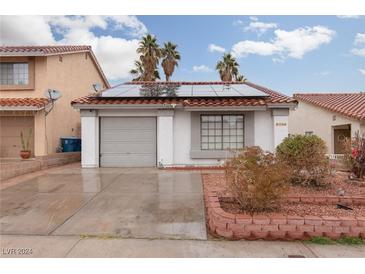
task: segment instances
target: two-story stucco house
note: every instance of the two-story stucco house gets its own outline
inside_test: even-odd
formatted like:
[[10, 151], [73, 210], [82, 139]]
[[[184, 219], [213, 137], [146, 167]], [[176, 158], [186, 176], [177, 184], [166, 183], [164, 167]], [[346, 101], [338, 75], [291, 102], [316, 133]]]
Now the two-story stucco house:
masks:
[[[80, 136], [80, 118], [78, 113], [70, 106], [70, 102], [74, 99], [93, 92], [93, 84], [99, 84], [105, 88], [109, 87], [108, 82], [90, 46], [0, 46], [0, 157], [18, 157], [21, 149], [20, 134], [21, 130], [26, 134], [31, 127], [33, 131], [30, 146], [33, 156], [44, 156], [56, 152], [60, 144], [60, 137], [67, 136]], [[62, 95], [54, 104], [52, 109], [52, 103], [44, 96], [47, 89], [59, 90]]]
[[273, 151], [278, 144], [288, 135], [288, 120], [289, 110], [297, 105], [294, 99], [272, 90], [249, 82], [130, 82], [107, 89], [100, 93], [82, 97], [72, 102], [73, 107], [80, 110], [81, 116], [82, 138], [82, 167], [164, 166], [215, 165], [223, 162], [230, 154], [230, 150], [241, 149], [246, 146], [259, 146], [266, 150]]
[[343, 153], [343, 146], [341, 141], [345, 138], [350, 138], [354, 137], [356, 132], [363, 134], [365, 133], [365, 93], [300, 93], [294, 94], [294, 98], [298, 101], [298, 107], [290, 111], [289, 122], [289, 134], [314, 134], [320, 137], [326, 142], [329, 154], [339, 154]]

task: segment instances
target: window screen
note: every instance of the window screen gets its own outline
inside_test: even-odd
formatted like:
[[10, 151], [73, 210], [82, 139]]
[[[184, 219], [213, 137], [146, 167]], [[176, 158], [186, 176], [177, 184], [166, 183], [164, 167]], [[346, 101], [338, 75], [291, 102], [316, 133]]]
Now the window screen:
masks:
[[29, 70], [28, 63], [0, 63], [0, 84], [3, 85], [27, 85], [29, 82]]
[[201, 150], [213, 150], [236, 149], [242, 149], [244, 146], [244, 115], [201, 115]]

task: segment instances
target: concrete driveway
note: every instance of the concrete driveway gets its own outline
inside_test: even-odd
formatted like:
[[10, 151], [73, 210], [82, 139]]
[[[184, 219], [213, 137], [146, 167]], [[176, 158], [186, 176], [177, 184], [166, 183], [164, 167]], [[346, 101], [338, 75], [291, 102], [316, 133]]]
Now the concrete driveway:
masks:
[[69, 165], [64, 167], [36, 173], [32, 176], [20, 176], [2, 185], [0, 213], [0, 231], [2, 235], [55, 235], [62, 236], [103, 235], [136, 238], [167, 239], [207, 239], [201, 178], [200, 173], [188, 172], [162, 171], [152, 168], [116, 168], [82, 169], [76, 165]]

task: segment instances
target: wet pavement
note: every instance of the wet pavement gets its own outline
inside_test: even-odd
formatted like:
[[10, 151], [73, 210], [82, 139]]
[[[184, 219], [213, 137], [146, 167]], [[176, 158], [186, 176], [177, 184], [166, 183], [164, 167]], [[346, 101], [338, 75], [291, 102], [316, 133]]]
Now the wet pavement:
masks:
[[282, 258], [297, 257], [314, 258], [318, 257], [325, 258], [365, 258], [365, 245], [355, 246], [333, 245], [319, 245], [302, 242], [268, 241], [248, 241], [202, 240], [181, 240], [159, 239], [131, 239], [99, 237], [95, 238], [82, 238], [75, 236], [37, 236], [1, 235], [0, 240], [1, 251], [0, 257], [7, 258], [91, 258]]
[[261, 241], [233, 241], [217, 240], [207, 236], [205, 225], [203, 197], [200, 172], [166, 171], [150, 168], [133, 168], [81, 169], [78, 164], [72, 164], [63, 167], [59, 167], [24, 175], [0, 183], [0, 257], [50, 257], [54, 258], [65, 257], [172, 257], [176, 258], [239, 257], [342, 257], [365, 257], [365, 246], [317, 245], [303, 242]]
[[184, 239], [206, 239], [206, 234], [201, 177], [198, 172], [180, 172], [162, 171], [152, 168], [119, 168], [81, 169], [77, 164], [37, 173], [39, 176], [27, 177], [23, 180], [21, 176], [6, 187], [3, 186], [0, 192], [0, 234], [15, 235], [56, 235], [60, 236], [103, 235], [137, 238]]

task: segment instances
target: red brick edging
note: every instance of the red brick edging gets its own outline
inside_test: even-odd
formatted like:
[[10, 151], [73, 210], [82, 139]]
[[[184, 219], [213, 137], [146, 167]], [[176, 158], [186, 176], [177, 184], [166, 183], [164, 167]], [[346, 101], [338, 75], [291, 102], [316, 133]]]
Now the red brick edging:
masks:
[[[280, 214], [268, 216], [238, 214], [234, 214], [226, 212], [221, 208], [217, 193], [217, 189], [208, 186], [204, 183], [205, 193], [205, 201], [207, 209], [208, 226], [211, 233], [229, 239], [259, 239], [272, 240], [276, 239], [289, 240], [302, 240], [317, 236], [325, 236], [333, 239], [337, 239], [343, 236], [349, 236], [365, 238], [365, 217], [344, 217], [324, 216], [320, 217], [314, 216], [288, 216]], [[307, 197], [291, 197], [288, 199], [294, 201], [331, 203], [344, 202], [348, 205], [358, 203], [365, 204], [365, 198], [361, 197], [345, 197], [329, 196], [327, 197], [321, 196], [319, 201], [312, 197], [308, 200], [309, 196]]]

